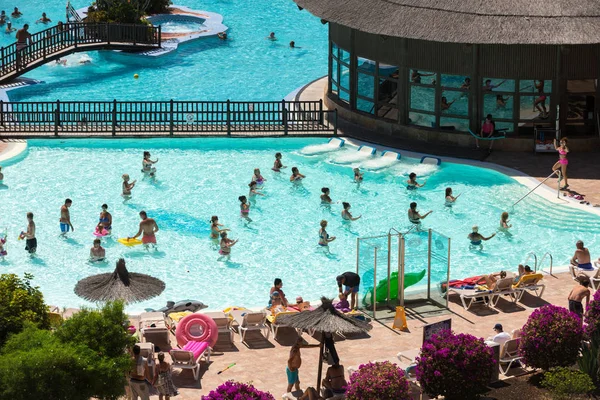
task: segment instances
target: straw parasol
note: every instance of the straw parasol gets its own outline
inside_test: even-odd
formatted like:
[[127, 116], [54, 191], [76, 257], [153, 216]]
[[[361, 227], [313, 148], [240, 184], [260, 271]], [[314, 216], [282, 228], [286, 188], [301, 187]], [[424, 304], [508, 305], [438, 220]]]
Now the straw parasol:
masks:
[[287, 314], [277, 318], [281, 324], [294, 328], [304, 330], [310, 330], [321, 333], [321, 338], [317, 385], [317, 391], [319, 391], [322, 373], [323, 353], [323, 348], [326, 340], [325, 336], [337, 333], [346, 334], [357, 334], [367, 332], [372, 328], [369, 324], [347, 316], [334, 308], [332, 300], [322, 296], [321, 300], [322, 304], [314, 310], [310, 311], [305, 311], [293, 314]]
[[125, 266], [125, 260], [121, 258], [117, 262], [114, 272], [95, 275], [80, 280], [76, 285], [74, 291], [78, 296], [93, 302], [104, 302], [109, 301], [122, 300], [126, 303], [135, 303], [155, 297], [161, 294], [165, 288], [165, 283], [158, 279], [148, 275], [137, 273], [130, 273]]

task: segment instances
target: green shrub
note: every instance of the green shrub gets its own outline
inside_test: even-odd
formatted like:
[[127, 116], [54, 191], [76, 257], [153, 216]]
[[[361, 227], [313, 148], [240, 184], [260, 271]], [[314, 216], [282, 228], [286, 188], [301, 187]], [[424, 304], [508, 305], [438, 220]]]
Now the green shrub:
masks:
[[144, 11], [148, 14], [152, 14], [165, 13], [167, 12], [170, 5], [172, 4], [171, 0], [150, 0], [149, 4], [146, 10]]
[[50, 325], [47, 312], [47, 307], [44, 301], [43, 296], [39, 288], [31, 285], [31, 280], [33, 276], [29, 274], [24, 274], [23, 280], [14, 274], [2, 274], [0, 277], [0, 348], [4, 344], [10, 334], [18, 333], [24, 328], [24, 323], [28, 321], [36, 324], [43, 329], [48, 329]]
[[541, 383], [543, 387], [547, 388], [552, 394], [554, 399], [560, 400], [567, 399], [572, 395], [577, 394], [586, 394], [594, 390], [595, 387], [590, 377], [584, 372], [577, 370], [573, 370], [562, 367], [554, 368], [544, 374], [544, 377]]

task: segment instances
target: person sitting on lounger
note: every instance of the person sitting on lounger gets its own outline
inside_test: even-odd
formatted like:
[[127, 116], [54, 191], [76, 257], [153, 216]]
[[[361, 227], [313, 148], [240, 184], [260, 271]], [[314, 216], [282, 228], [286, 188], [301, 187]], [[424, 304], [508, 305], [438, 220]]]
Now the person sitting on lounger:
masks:
[[485, 277], [484, 278], [486, 282], [486, 286], [487, 286], [489, 290], [494, 290], [498, 281], [498, 276], [501, 280], [502, 279], [506, 278], [506, 272], [504, 271], [500, 271], [500, 273], [492, 274], [489, 275]]
[[488, 338], [488, 341], [492, 341], [498, 343], [502, 346], [507, 342], [507, 341], [512, 339], [511, 335], [508, 333], [503, 331], [503, 326], [498, 323], [494, 325], [493, 329], [496, 334], [492, 337]]
[[497, 234], [495, 233], [488, 237], [486, 237], [478, 233], [478, 225], [477, 227], [476, 225], [472, 227], [472, 231], [473, 232], [468, 235], [468, 239], [470, 240], [470, 248], [479, 247], [481, 251], [483, 247], [482, 241], [486, 241], [491, 239], [492, 238]]
[[583, 241], [580, 240], [576, 242], [576, 250], [570, 262], [572, 265], [584, 270], [592, 270], [593, 268], [589, 251], [584, 245]]

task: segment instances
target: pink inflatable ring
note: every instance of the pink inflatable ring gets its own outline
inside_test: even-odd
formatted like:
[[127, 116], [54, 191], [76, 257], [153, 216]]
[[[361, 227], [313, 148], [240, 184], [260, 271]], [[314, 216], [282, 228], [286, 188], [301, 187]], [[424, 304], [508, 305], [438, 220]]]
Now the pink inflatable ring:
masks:
[[206, 315], [194, 313], [195, 314], [190, 314], [182, 318], [177, 325], [176, 330], [176, 337], [178, 345], [184, 347], [189, 341], [204, 342], [208, 342], [212, 348], [216, 343], [218, 339], [218, 328], [213, 319]]

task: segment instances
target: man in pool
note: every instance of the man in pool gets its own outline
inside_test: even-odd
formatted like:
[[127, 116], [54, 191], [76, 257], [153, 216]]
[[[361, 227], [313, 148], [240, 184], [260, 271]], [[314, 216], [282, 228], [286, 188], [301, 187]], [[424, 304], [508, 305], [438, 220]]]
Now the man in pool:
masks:
[[272, 41], [278, 40], [277, 39], [274, 32], [272, 32], [265, 38]]
[[[336, 277], [339, 293], [344, 293], [346, 296], [351, 293], [351, 309], [355, 309], [357, 305], [357, 299], [359, 290], [360, 280], [360, 276], [353, 272], [348, 271]], [[346, 286], [342, 292], [342, 285]]]
[[61, 207], [60, 220], [59, 218], [61, 234], [65, 235], [69, 230], [74, 231], [74, 229], [70, 220], [70, 214], [69, 209], [72, 204], [72, 199], [67, 198], [64, 203]]
[[93, 246], [90, 250], [90, 261], [96, 262], [105, 260], [105, 250], [101, 245], [101, 240], [96, 238], [93, 242]]
[[142, 220], [139, 225], [139, 229], [137, 233], [132, 237], [128, 237], [128, 239], [135, 239], [142, 234], [142, 242], [146, 247], [150, 244], [156, 245], [156, 238], [155, 233], [158, 232], [159, 228], [156, 222], [153, 218], [148, 218], [147, 213], [141, 210], [139, 214]]
[[34, 216], [32, 212], [28, 212], [27, 215], [28, 224], [26, 232], [21, 232], [20, 239], [26, 239], [26, 244], [25, 249], [29, 254], [33, 256], [36, 252], [37, 246], [37, 240], [35, 234], [36, 229], [35, 224], [33, 220], [33, 216]]
[[584, 245], [583, 241], [579, 240], [576, 243], [576, 250], [570, 262], [574, 266], [584, 270], [592, 270], [593, 268], [589, 251]]

